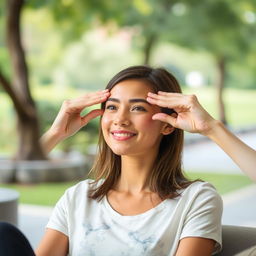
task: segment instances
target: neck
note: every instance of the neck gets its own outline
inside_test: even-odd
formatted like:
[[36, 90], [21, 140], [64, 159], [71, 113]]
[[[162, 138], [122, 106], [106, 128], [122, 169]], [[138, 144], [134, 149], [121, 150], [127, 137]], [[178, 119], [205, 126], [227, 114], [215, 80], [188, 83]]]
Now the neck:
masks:
[[146, 181], [152, 170], [156, 156], [157, 155], [153, 156], [148, 155], [147, 157], [135, 156], [122, 156], [121, 159], [121, 174], [116, 187], [117, 190], [133, 194], [137, 194], [143, 192], [149, 192], [150, 190], [147, 184], [146, 185]]

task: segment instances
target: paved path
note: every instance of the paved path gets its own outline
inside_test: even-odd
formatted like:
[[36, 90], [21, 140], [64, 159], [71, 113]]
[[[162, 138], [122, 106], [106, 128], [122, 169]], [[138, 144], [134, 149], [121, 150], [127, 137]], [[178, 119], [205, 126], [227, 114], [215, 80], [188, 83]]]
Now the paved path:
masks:
[[36, 248], [40, 241], [44, 233], [46, 224], [47, 224], [49, 217], [50, 216], [52, 211], [52, 207], [47, 207], [32, 205], [26, 205], [20, 204], [18, 209], [19, 213], [19, 227], [24, 233], [34, 248]]
[[[238, 167], [212, 142], [205, 140], [202, 142], [185, 146], [184, 153], [183, 162], [185, 170], [192, 170], [205, 172], [207, 171], [212, 172], [241, 173]], [[223, 196], [224, 208], [222, 224], [231, 225], [251, 226], [256, 227], [256, 183], [247, 187]], [[28, 238], [34, 248], [37, 246], [44, 232], [45, 226], [53, 208], [24, 205], [19, 205], [19, 226]], [[252, 133], [246, 134], [240, 136], [245, 142], [255, 148], [256, 148], [256, 132]]]
[[[183, 165], [185, 170], [195, 171], [210, 172], [218, 172], [233, 173], [242, 174], [241, 170], [238, 167], [216, 144], [209, 140], [205, 139], [198, 143], [189, 144], [184, 148], [183, 159]], [[256, 149], [256, 131], [245, 134], [241, 134], [237, 136], [242, 140], [247, 144]], [[197, 136], [199, 135], [194, 135]]]
[[223, 224], [230, 225], [235, 225], [252, 227], [256, 227], [256, 184], [254, 184], [247, 187], [243, 188], [231, 193], [223, 195], [223, 199], [224, 209], [222, 219]]

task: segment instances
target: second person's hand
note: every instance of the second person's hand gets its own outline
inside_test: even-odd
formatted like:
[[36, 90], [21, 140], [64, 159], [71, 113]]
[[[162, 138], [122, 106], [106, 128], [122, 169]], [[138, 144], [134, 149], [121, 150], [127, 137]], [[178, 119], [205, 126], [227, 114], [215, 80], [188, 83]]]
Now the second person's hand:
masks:
[[87, 114], [83, 116], [81, 114], [82, 111], [88, 107], [101, 103], [107, 100], [110, 94], [108, 90], [105, 90], [86, 94], [80, 97], [70, 100], [65, 100], [62, 105], [59, 112], [50, 129], [42, 136], [41, 141], [42, 146], [46, 153], [50, 152], [53, 147], [61, 141], [73, 135], [90, 121], [94, 118], [103, 114], [103, 110], [99, 109], [92, 110]]
[[174, 127], [179, 128], [192, 133], [200, 133], [204, 135], [208, 135], [214, 127], [216, 120], [212, 118], [210, 114], [202, 107], [195, 95], [184, 95], [179, 93], [175, 93], [163, 92], [159, 91], [157, 94], [149, 92], [148, 94], [147, 101], [152, 104], [158, 105], [158, 106], [175, 110], [176, 114], [169, 115], [164, 113], [158, 113], [153, 116], [152, 119], [162, 121], [168, 123]]

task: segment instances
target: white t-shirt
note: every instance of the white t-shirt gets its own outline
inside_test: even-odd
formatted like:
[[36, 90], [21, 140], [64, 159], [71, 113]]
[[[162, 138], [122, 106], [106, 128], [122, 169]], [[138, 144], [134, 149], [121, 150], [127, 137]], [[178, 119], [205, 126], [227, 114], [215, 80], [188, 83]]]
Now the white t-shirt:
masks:
[[212, 239], [216, 241], [215, 248], [215, 252], [219, 251], [221, 247], [221, 226], [222, 204], [221, 198], [211, 184], [204, 182], [195, 182], [185, 189], [178, 191], [182, 194], [174, 199], [167, 199], [163, 201], [155, 207], [141, 214], [133, 216], [124, 216], [115, 211], [110, 205], [106, 197], [100, 202], [88, 198], [87, 195], [90, 180], [85, 180], [68, 189], [58, 202], [46, 227], [63, 232], [69, 239], [69, 256], [76, 256], [170, 256], [174, 255], [178, 247], [179, 240], [186, 237], [200, 237]]

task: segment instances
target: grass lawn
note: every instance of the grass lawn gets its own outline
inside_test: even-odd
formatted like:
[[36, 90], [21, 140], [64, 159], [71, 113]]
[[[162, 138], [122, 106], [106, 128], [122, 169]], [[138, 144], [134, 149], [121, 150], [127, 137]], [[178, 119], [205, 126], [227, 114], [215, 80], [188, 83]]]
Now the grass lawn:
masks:
[[[2, 184], [1, 187], [11, 188], [15, 189], [20, 192], [20, 203], [29, 204], [33, 204], [49, 206], [53, 206], [61, 196], [67, 188], [77, 183], [78, 182], [66, 182], [64, 183], [43, 183], [35, 185], [28, 185], [6, 184]], [[199, 178], [205, 181], [212, 183], [216, 188], [220, 194], [224, 194], [235, 190], [251, 184], [252, 183], [246, 176], [240, 175], [231, 175], [211, 173], [192, 173], [190, 172], [186, 175], [191, 179], [195, 179]]]
[[62, 182], [60, 183], [43, 183], [31, 185], [11, 184], [1, 184], [1, 187], [14, 189], [18, 191], [20, 194], [20, 203], [29, 204], [33, 204], [49, 206], [53, 206], [62, 195], [65, 191], [68, 188], [77, 183], [78, 182]]
[[238, 174], [229, 174], [209, 173], [202, 173], [190, 172], [186, 172], [188, 178], [193, 179], [200, 179], [209, 182], [214, 185], [218, 192], [222, 195], [227, 193], [241, 188], [249, 185], [253, 183], [252, 182], [247, 176]]

